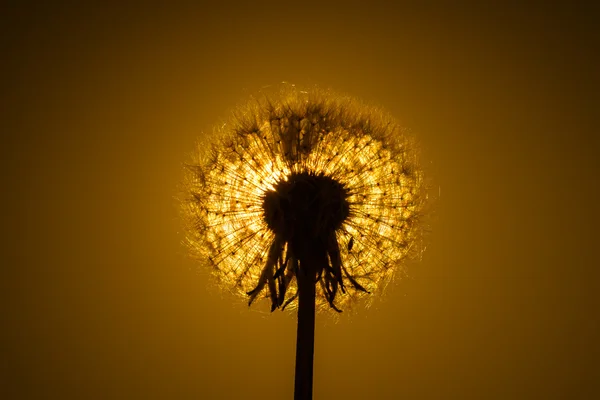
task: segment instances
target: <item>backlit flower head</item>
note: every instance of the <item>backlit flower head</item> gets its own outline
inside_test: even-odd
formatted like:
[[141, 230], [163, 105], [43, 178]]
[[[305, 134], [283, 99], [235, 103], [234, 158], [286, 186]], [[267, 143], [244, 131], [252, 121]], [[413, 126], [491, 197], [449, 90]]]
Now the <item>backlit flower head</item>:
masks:
[[185, 242], [194, 256], [210, 264], [221, 283], [248, 299], [250, 303], [259, 296], [270, 299], [272, 308], [295, 308], [297, 300], [296, 275], [304, 264], [315, 263], [319, 265], [316, 287], [318, 308], [341, 310], [347, 308], [357, 300], [383, 290], [407, 257], [416, 253], [420, 239], [420, 216], [424, 201], [421, 172], [413, 139], [386, 113], [352, 99], [320, 90], [303, 91], [288, 85], [275, 94], [254, 98], [233, 112], [232, 117], [201, 140], [193, 159], [187, 166], [184, 187], [183, 215], [186, 228]]

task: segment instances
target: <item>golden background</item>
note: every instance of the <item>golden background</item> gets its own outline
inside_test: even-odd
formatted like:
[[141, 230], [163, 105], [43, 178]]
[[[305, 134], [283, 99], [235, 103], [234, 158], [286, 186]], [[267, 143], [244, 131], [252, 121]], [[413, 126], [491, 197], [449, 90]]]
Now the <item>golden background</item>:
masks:
[[261, 87], [283, 81], [330, 88], [383, 106], [415, 132], [422, 146], [422, 158], [435, 195], [442, 191], [430, 220], [431, 232], [422, 262], [408, 265], [409, 277], [398, 282], [368, 311], [336, 322], [321, 315], [317, 319], [314, 392], [317, 399], [591, 399], [600, 394], [599, 316], [595, 298], [600, 289], [598, 268], [599, 176], [597, 113], [594, 20], [592, 9], [581, 5], [535, 7], [410, 5], [272, 3], [267, 5], [157, 6], [20, 6], [2, 5], [1, 40], [3, 77], [1, 82], [3, 219], [0, 397], [7, 399], [53, 398], [60, 399], [280, 399], [292, 397], [295, 341], [295, 317], [278, 311], [270, 315], [264, 302], [251, 309], [213, 286], [206, 270], [198, 271], [180, 243], [176, 189], [196, 138]]

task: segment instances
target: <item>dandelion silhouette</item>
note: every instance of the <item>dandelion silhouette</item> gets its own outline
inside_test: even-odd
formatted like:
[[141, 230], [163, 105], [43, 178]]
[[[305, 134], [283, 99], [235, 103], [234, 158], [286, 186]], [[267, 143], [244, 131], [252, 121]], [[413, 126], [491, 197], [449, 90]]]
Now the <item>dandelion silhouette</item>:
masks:
[[340, 311], [363, 299], [369, 300], [373, 293], [382, 291], [406, 258], [413, 254], [419, 238], [418, 223], [423, 204], [422, 179], [412, 138], [390, 117], [383, 112], [352, 99], [320, 90], [302, 91], [292, 86], [285, 86], [274, 96], [255, 98], [234, 112], [230, 120], [218, 127], [200, 143], [193, 160], [187, 167], [183, 216], [187, 224], [186, 242], [193, 255], [210, 264], [221, 283], [248, 299], [250, 305], [260, 296], [270, 300], [272, 309], [298, 309], [295, 399], [309, 399], [312, 395], [315, 309]]

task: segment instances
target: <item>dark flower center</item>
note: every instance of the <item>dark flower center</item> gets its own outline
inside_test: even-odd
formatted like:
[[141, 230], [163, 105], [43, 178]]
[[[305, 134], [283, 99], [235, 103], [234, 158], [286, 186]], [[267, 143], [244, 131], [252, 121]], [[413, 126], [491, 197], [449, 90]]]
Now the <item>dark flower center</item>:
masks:
[[278, 182], [274, 189], [265, 193], [263, 201], [264, 219], [271, 230], [277, 235], [281, 235], [284, 240], [289, 243], [299, 258], [308, 251], [323, 250], [327, 245], [327, 241], [331, 234], [340, 227], [349, 214], [348, 193], [344, 186], [335, 180], [322, 174], [303, 172], [301, 173], [292, 173], [287, 180]]

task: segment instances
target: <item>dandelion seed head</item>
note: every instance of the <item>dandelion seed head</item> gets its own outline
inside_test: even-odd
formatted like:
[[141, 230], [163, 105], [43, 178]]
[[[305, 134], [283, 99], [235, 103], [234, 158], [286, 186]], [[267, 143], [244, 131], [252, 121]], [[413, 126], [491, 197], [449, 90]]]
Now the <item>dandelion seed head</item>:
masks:
[[[299, 214], [292, 213], [286, 196], [297, 196], [301, 184], [314, 186], [310, 196], [319, 198], [312, 226], [323, 225], [324, 233], [314, 234], [333, 237], [335, 251], [328, 248], [329, 261], [333, 266], [338, 253], [344, 272], [336, 280], [341, 284], [346, 281], [346, 291], [332, 296], [326, 284], [317, 285], [317, 309], [330, 309], [335, 295], [335, 306], [346, 310], [362, 298], [369, 304], [374, 294], [381, 293], [410, 256], [417, 254], [420, 240], [419, 222], [425, 199], [414, 138], [391, 117], [380, 110], [363, 104], [356, 100], [320, 90], [302, 90], [285, 85], [277, 94], [256, 97], [234, 111], [229, 120], [216, 126], [213, 132], [200, 142], [186, 173], [182, 209], [186, 227], [185, 242], [193, 255], [210, 265], [222, 285], [245, 297], [254, 289], [260, 289], [262, 297], [269, 298], [279, 306], [283, 300], [289, 301], [288, 309], [296, 308], [294, 296], [298, 287], [285, 255], [292, 253], [294, 228], [298, 231], [299, 222], [288, 222]], [[280, 265], [286, 270], [276, 279], [275, 272]], [[355, 290], [348, 280], [353, 280], [362, 290]], [[274, 291], [286, 297], [277, 301]], [[277, 228], [276, 224], [287, 224], [285, 228]], [[257, 287], [258, 281], [268, 288]], [[278, 215], [284, 212], [286, 222]]]

